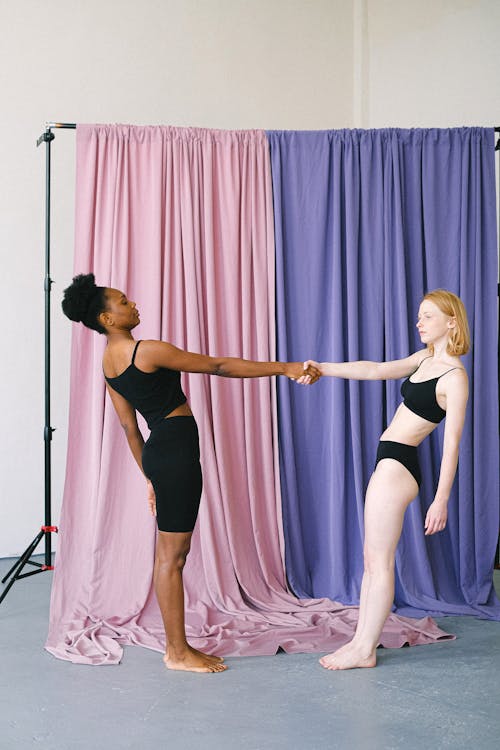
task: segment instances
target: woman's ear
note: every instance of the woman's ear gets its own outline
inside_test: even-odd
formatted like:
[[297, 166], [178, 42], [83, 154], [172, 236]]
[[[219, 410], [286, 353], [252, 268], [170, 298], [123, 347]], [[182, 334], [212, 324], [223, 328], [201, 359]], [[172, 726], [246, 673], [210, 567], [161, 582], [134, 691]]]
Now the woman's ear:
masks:
[[110, 327], [115, 324], [114, 323], [112, 315], [107, 311], [104, 311], [98, 314], [98, 320], [101, 326], [105, 328]]

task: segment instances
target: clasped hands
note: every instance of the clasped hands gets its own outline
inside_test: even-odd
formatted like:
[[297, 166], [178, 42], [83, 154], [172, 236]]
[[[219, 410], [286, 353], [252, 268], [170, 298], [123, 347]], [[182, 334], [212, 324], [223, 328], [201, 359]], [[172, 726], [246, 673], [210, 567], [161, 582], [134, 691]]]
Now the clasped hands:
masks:
[[312, 360], [308, 360], [303, 363], [289, 363], [288, 368], [286, 373], [289, 378], [302, 385], [311, 385], [317, 382], [322, 375], [321, 364]]

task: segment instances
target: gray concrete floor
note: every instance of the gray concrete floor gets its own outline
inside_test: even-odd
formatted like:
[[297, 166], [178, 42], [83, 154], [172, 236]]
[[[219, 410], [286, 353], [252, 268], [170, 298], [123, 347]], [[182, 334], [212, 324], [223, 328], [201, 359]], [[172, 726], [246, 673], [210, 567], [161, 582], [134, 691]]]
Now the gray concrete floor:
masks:
[[[396, 650], [379, 650], [378, 668], [333, 674], [319, 667], [316, 653], [227, 659], [230, 669], [222, 675], [175, 674], [163, 668], [160, 654], [139, 647], [126, 647], [121, 665], [112, 667], [77, 666], [56, 659], [43, 650], [47, 629], [51, 573], [43, 573], [16, 583], [0, 606], [0, 750], [24, 750], [43, 747], [47, 750], [166, 750], [385, 750], [498, 749], [500, 745], [500, 623], [458, 617], [438, 619], [439, 625], [458, 636], [456, 641]], [[0, 578], [6, 572], [12, 561], [0, 559]], [[500, 572], [496, 572], [496, 589], [500, 589]]]

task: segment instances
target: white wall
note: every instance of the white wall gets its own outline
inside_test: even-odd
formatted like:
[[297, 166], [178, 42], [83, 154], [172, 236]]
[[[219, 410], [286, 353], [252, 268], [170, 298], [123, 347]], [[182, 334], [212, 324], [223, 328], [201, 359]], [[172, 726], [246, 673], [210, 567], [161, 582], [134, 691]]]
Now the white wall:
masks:
[[[147, 0], [43, 0], [0, 0], [0, 90], [1, 94], [0, 185], [0, 247], [4, 272], [1, 276], [4, 323], [1, 354], [1, 401], [3, 417], [0, 439], [0, 556], [18, 555], [43, 524], [43, 397], [44, 145], [37, 150], [34, 143], [48, 121], [111, 122], [228, 128], [312, 129], [351, 126], [352, 107], [352, 4], [338, 0]], [[57, 428], [53, 441], [53, 522], [58, 523], [63, 486], [67, 435], [70, 325], [59, 311], [62, 290], [72, 279], [75, 132], [57, 130], [52, 146], [53, 159], [52, 274], [53, 279], [52, 424]]]
[[[43, 522], [43, 310], [44, 152], [33, 145], [48, 121], [113, 122], [230, 128], [315, 129], [346, 127], [500, 125], [500, 98], [498, 94], [500, 3], [496, 0], [189, 0], [43, 0], [0, 0], [0, 90], [1, 94], [0, 185], [0, 246], [4, 272], [1, 277], [4, 321], [1, 388], [3, 427], [0, 437], [0, 556], [18, 555]], [[75, 131], [57, 131], [53, 147], [53, 389], [53, 521], [58, 522], [63, 484], [67, 431], [70, 325], [59, 312], [61, 292], [71, 279], [72, 264]]]
[[[498, 78], [500, 70], [500, 0], [372, 0], [359, 0], [364, 7], [364, 84], [361, 96], [364, 119], [360, 127], [448, 127], [465, 125], [500, 126], [500, 102]], [[363, 13], [359, 9], [358, 17], [363, 20]]]

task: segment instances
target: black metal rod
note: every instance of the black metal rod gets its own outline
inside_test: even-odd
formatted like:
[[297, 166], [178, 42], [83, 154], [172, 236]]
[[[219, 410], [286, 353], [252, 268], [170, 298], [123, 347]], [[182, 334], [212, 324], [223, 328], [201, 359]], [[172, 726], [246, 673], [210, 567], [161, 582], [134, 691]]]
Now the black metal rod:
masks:
[[[11, 576], [5, 588], [0, 595], [0, 603], [2, 602], [13, 585], [16, 580], [20, 577], [20, 572], [26, 564], [44, 535], [44, 531], [40, 531], [21, 556], [14, 564], [2, 580], [4, 584], [10, 576]], [[49, 534], [45, 534], [46, 538]]]
[[[25, 578], [42, 573], [43, 571], [44, 573], [44, 569], [36, 569], [38, 570], [33, 570], [25, 573], [19, 574], [15, 580], [19, 580]], [[29, 563], [29, 561], [26, 562]]]
[[76, 123], [63, 123], [49, 122], [51, 123], [46, 123], [46, 128], [49, 129], [55, 128], [76, 129], [77, 125]]
[[[8, 582], [0, 597], [0, 604], [16, 581], [52, 568], [51, 534], [58, 529], [51, 524], [51, 488], [52, 484], [51, 469], [51, 442], [54, 429], [51, 425], [51, 309], [50, 297], [52, 282], [50, 275], [51, 208], [51, 142], [55, 137], [52, 132], [52, 128], [76, 129], [76, 123], [46, 123], [46, 129], [37, 140], [37, 147], [45, 142], [46, 150], [46, 163], [45, 186], [46, 193], [45, 208], [45, 267], [44, 286], [45, 320], [44, 330], [45, 338], [45, 358], [44, 362], [45, 378], [45, 414], [44, 437], [45, 454], [44, 469], [45, 473], [44, 490], [44, 525], [36, 536], [2, 579], [2, 583]], [[45, 542], [44, 565], [30, 560], [43, 537]], [[36, 566], [36, 570], [25, 573], [21, 573], [25, 565]]]
[[[51, 228], [50, 224], [51, 196], [51, 141], [54, 136], [47, 128], [48, 136], [46, 140], [46, 196], [45, 219], [45, 272], [44, 285], [45, 307], [45, 423], [44, 432], [45, 454], [45, 526], [51, 526], [51, 441], [52, 437], [51, 416], [51, 362], [50, 358], [51, 348], [51, 336], [50, 315], [51, 311], [50, 298], [52, 281], [50, 277], [50, 234]], [[48, 567], [51, 563], [51, 533], [45, 533], [45, 563]]]
[[[45, 274], [44, 283], [45, 305], [45, 421], [44, 432], [45, 454], [45, 527], [51, 527], [52, 474], [51, 469], [51, 442], [54, 429], [51, 425], [51, 296], [52, 280], [50, 274], [51, 220], [51, 142], [56, 136], [51, 132], [52, 128], [71, 129], [76, 129], [76, 123], [59, 123], [51, 122], [46, 124], [46, 131], [41, 137], [46, 143], [46, 195], [45, 218]], [[45, 531], [45, 565], [50, 568], [52, 559], [51, 532]]]
[[5, 583], [11, 574], [14, 573], [14, 580], [17, 578], [16, 571], [20, 570], [27, 562], [29, 558], [38, 544], [41, 540], [43, 536], [44, 532], [41, 530], [28, 546], [21, 556], [13, 565], [5, 575], [2, 579], [2, 583]]

